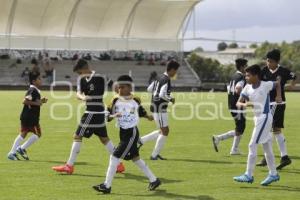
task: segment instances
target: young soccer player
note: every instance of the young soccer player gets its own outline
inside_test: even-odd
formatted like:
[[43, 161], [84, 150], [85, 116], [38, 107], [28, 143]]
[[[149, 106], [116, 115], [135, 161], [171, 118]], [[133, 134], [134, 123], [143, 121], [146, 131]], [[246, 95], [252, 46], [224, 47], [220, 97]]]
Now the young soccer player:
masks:
[[111, 187], [112, 183], [116, 170], [119, 159], [132, 160], [144, 173], [148, 178], [150, 183], [148, 189], [151, 190], [155, 190], [161, 183], [159, 179], [154, 175], [145, 163], [139, 156], [139, 150], [137, 146], [137, 142], [139, 139], [139, 131], [137, 127], [139, 122], [139, 117], [144, 117], [151, 121], [153, 117], [148, 115], [144, 108], [142, 107], [140, 99], [132, 95], [132, 86], [133, 82], [131, 77], [127, 75], [123, 75], [118, 78], [118, 96], [114, 97], [111, 104], [108, 109], [111, 114], [108, 120], [112, 120], [113, 118], [117, 118], [117, 123], [120, 129], [120, 142], [114, 151], [110, 158], [109, 166], [106, 174], [106, 178], [105, 182], [99, 185], [93, 186], [94, 189], [105, 194], [111, 192]]
[[257, 145], [262, 143], [269, 170], [269, 174], [265, 180], [261, 182], [261, 185], [266, 186], [274, 182], [279, 180], [279, 176], [277, 172], [275, 164], [275, 160], [272, 148], [272, 136], [271, 132], [272, 124], [273, 119], [270, 110], [270, 97], [269, 92], [276, 88], [277, 94], [276, 98], [276, 102], [280, 103], [282, 100], [281, 96], [281, 92], [280, 81], [274, 82], [270, 81], [266, 82], [260, 80], [261, 75], [261, 71], [260, 66], [256, 65], [251, 66], [246, 68], [246, 80], [248, 84], [245, 86], [241, 93], [241, 96], [238, 101], [237, 107], [245, 107], [249, 106], [253, 107], [254, 113], [254, 127], [249, 145], [249, 149], [247, 165], [246, 173], [240, 176], [234, 177], [234, 180], [238, 182], [243, 182], [252, 183], [254, 180], [253, 175], [257, 153]]
[[[47, 102], [47, 98], [41, 98], [40, 90], [38, 89], [42, 83], [39, 72], [35, 72], [31, 71], [29, 75], [30, 86], [27, 92], [23, 101], [24, 106], [20, 117], [21, 123], [21, 133], [17, 136], [9, 153], [8, 154], [8, 159], [13, 160], [19, 160], [18, 154], [26, 160], [30, 160], [27, 154], [27, 149], [38, 140], [41, 136], [41, 129], [39, 123], [40, 112], [40, 108], [43, 104]], [[21, 145], [22, 142], [26, 137], [29, 132], [33, 133], [25, 143]]]
[[[273, 115], [273, 133], [275, 137], [280, 151], [281, 157], [280, 163], [277, 167], [278, 171], [279, 170], [290, 164], [292, 162], [289, 156], [288, 156], [286, 144], [286, 140], [281, 130], [284, 128], [284, 116], [286, 105], [285, 90], [285, 86], [287, 82], [291, 80], [290, 88], [294, 87], [296, 83], [296, 75], [288, 69], [284, 67], [279, 64], [280, 60], [280, 50], [275, 49], [268, 52], [266, 56], [267, 58], [267, 66], [263, 68], [262, 73], [262, 80], [267, 81], [275, 81], [279, 76], [281, 79], [281, 94], [283, 99], [283, 103], [277, 104], [275, 101], [276, 91], [271, 91], [270, 96], [271, 105], [275, 111]], [[267, 166], [265, 157], [261, 162], [256, 165], [260, 166]]]
[[[103, 101], [103, 96], [105, 92], [105, 78], [99, 75], [94, 71], [91, 70], [87, 61], [80, 59], [74, 67], [74, 71], [80, 75], [77, 88], [77, 97], [78, 99], [86, 102], [86, 110], [81, 119], [81, 121], [74, 135], [74, 141], [71, 149], [70, 156], [66, 164], [61, 166], [55, 166], [51, 168], [58, 172], [64, 172], [71, 175], [74, 171], [74, 164], [77, 157], [80, 151], [83, 137], [90, 138], [94, 134], [98, 137], [100, 141], [106, 148], [109, 153], [112, 154], [114, 150], [114, 146], [107, 134], [106, 124], [105, 119], [105, 107]], [[123, 165], [118, 163], [118, 172], [122, 172], [125, 170]]]
[[230, 83], [228, 87], [228, 106], [232, 116], [235, 122], [235, 129], [219, 135], [214, 135], [212, 138], [213, 144], [216, 152], [218, 152], [218, 146], [221, 141], [234, 137], [232, 147], [230, 153], [230, 155], [239, 155], [241, 154], [238, 147], [246, 126], [246, 122], [245, 113], [243, 109], [244, 108], [237, 108], [236, 104], [239, 98], [240, 94], [246, 83], [244, 75], [245, 71], [244, 70], [246, 66], [247, 68], [247, 62], [249, 62], [245, 59], [241, 58], [235, 61], [237, 70], [232, 77]]
[[171, 81], [170, 79], [176, 76], [178, 69], [180, 65], [177, 61], [171, 60], [167, 65], [167, 69], [165, 73], [157, 80], [151, 83], [147, 90], [152, 93], [151, 113], [153, 112], [154, 119], [159, 130], [156, 130], [142, 137], [139, 141], [139, 147], [147, 142], [152, 140], [156, 140], [156, 144], [153, 150], [152, 154], [150, 158], [152, 160], [167, 160], [161, 156], [160, 153], [167, 139], [169, 132], [168, 118], [167, 109], [169, 102], [175, 103], [175, 98], [171, 97]]

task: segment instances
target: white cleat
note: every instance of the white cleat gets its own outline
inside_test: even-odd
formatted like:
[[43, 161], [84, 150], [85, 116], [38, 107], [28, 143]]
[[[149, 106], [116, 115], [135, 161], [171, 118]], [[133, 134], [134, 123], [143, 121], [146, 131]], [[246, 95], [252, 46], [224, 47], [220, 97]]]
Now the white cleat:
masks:
[[238, 150], [240, 149], [233, 149], [230, 151], [230, 155], [234, 155], [232, 156], [237, 155], [242, 155], [242, 153]]

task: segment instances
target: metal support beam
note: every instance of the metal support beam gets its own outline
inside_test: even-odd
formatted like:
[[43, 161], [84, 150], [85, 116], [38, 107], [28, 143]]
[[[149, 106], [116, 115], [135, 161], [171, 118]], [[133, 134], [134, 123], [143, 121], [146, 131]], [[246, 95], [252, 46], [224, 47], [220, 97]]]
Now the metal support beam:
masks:
[[136, 11], [138, 7], [143, 0], [137, 0], [137, 1], [132, 8], [132, 9], [129, 14], [124, 27], [122, 35], [122, 38], [128, 38], [130, 34], [132, 26]]

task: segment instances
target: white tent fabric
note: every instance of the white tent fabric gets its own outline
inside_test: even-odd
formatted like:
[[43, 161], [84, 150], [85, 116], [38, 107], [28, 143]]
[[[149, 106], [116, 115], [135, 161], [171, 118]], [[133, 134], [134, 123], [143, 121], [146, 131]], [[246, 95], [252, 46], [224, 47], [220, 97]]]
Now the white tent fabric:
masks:
[[[55, 43], [71, 48], [75, 41], [75, 47], [77, 46], [75, 37], [88, 42], [89, 37], [92, 44], [97, 40], [112, 38], [121, 40], [128, 39], [164, 39], [173, 40], [178, 42], [179, 33], [187, 16], [191, 10], [200, 0], [0, 0], [0, 36], [0, 46], [4, 44], [13, 47], [16, 45], [22, 46], [22, 38], [30, 39], [32, 42], [37, 44], [32, 46], [47, 47], [51, 44], [49, 48], [55, 48]], [[52, 43], [49, 37], [58, 38]], [[10, 37], [10, 41], [5, 41], [4, 37]], [[74, 38], [68, 40], [59, 38]], [[129, 49], [132, 44], [126, 44]], [[25, 43], [23, 46], [28, 47]]]

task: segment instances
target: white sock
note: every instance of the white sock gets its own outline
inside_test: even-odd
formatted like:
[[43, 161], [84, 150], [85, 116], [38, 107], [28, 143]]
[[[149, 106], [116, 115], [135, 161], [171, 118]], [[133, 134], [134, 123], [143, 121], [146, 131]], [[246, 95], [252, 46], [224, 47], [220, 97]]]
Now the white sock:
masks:
[[72, 148], [70, 154], [69, 160], [67, 162], [68, 165], [73, 166], [76, 160], [77, 156], [78, 155], [80, 151], [81, 145], [82, 142], [80, 142], [74, 141], [72, 145]]
[[236, 135], [234, 130], [230, 130], [232, 131], [229, 131], [223, 134], [217, 136], [218, 139], [222, 140], [226, 140], [226, 139], [234, 137]]
[[287, 152], [286, 144], [285, 142], [285, 138], [283, 134], [281, 133], [277, 134], [275, 134], [275, 136], [279, 149], [280, 149], [281, 157], [288, 155]]
[[26, 149], [38, 140], [39, 138], [37, 135], [33, 134], [33, 135], [29, 137], [29, 138], [21, 147], [22, 149]]
[[241, 139], [241, 135], [237, 136], [234, 136], [232, 147], [232, 150], [238, 150], [239, 144]]
[[159, 154], [163, 147], [166, 141], [167, 137], [168, 136], [165, 136], [161, 134], [160, 134], [157, 139], [155, 147], [152, 153], [152, 157], [155, 157]]
[[149, 168], [146, 164], [142, 159], [138, 159], [140, 160], [134, 161], [134, 162], [143, 172], [148, 178], [150, 182], [152, 182], [156, 181], [157, 178], [156, 177]]
[[246, 174], [251, 177], [253, 176], [253, 174], [256, 162], [257, 152], [257, 145], [254, 141], [252, 144], [249, 144], [249, 150], [247, 164]]
[[109, 151], [110, 155], [112, 155], [114, 151], [115, 148], [111, 140], [105, 145], [105, 146], [108, 151]]
[[149, 141], [156, 140], [158, 137], [160, 133], [160, 130], [156, 130], [140, 138], [141, 143], [143, 144]]
[[20, 145], [21, 143], [24, 139], [21, 135], [18, 135], [16, 138], [10, 151], [10, 153], [15, 154], [17, 149]]
[[272, 141], [270, 141], [268, 142], [264, 144], [263, 143], [263, 147], [265, 154], [265, 156], [269, 170], [270, 175], [276, 175], [277, 173], [275, 164], [275, 160], [272, 147]]
[[106, 179], [104, 183], [108, 189], [109, 188], [110, 188], [112, 184], [112, 181], [116, 172], [117, 168], [117, 166], [119, 163], [119, 159], [112, 155], [111, 154], [110, 159], [109, 165], [106, 175]]

